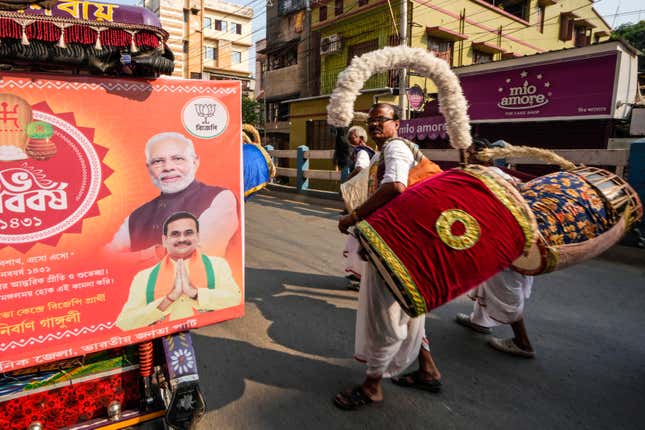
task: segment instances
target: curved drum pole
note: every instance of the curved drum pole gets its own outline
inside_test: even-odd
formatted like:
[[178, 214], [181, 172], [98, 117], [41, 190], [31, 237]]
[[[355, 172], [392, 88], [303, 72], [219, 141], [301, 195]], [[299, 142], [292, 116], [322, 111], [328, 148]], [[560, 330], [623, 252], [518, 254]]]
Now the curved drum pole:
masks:
[[385, 48], [367, 53], [353, 59], [351, 63], [344, 71], [339, 74], [337, 82], [327, 107], [328, 119], [329, 124], [338, 127], [347, 127], [354, 117], [354, 103], [365, 82], [374, 74], [397, 69], [408, 68], [432, 80], [438, 88], [439, 102], [439, 109], [445, 118], [451, 145], [456, 149], [465, 150], [471, 145], [472, 141], [467, 111], [468, 105], [458, 79], [446, 61], [438, 58], [424, 49], [401, 46]]

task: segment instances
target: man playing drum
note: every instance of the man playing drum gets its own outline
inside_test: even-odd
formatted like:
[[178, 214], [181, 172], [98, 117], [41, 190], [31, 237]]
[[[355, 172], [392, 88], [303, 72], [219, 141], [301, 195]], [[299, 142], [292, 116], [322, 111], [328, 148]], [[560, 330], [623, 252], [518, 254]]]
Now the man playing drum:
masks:
[[[355, 345], [355, 358], [367, 364], [366, 378], [362, 384], [338, 394], [334, 400], [335, 406], [347, 410], [354, 410], [383, 400], [381, 381], [383, 377], [393, 377], [392, 381], [398, 385], [422, 389], [432, 392], [440, 391], [441, 375], [430, 354], [428, 341], [425, 336], [425, 315], [413, 318], [406, 314], [389, 290], [372, 263], [368, 263], [361, 280], [358, 304]], [[350, 227], [406, 190], [410, 169], [416, 164], [410, 147], [402, 140], [397, 138], [399, 123], [396, 107], [385, 103], [377, 103], [370, 109], [367, 122], [369, 134], [382, 152], [380, 162], [375, 165], [376, 179], [378, 187], [363, 204], [339, 221], [339, 230], [346, 235]], [[408, 367], [418, 356], [419, 370], [394, 379]]]
[[[495, 349], [508, 354], [526, 358], [533, 358], [535, 353], [528, 336], [524, 322], [523, 315], [525, 301], [529, 298], [534, 277], [525, 275], [506, 269], [480, 284], [477, 288], [468, 293], [468, 297], [475, 301], [471, 314], [458, 313], [455, 319], [457, 323], [476, 332], [484, 334], [492, 334], [491, 328], [500, 325], [509, 324], [513, 331], [514, 337], [503, 339], [496, 337], [489, 339], [488, 344]], [[476, 152], [489, 147], [505, 147], [507, 142], [501, 141], [490, 144], [485, 140], [474, 139], [469, 156], [469, 163], [488, 165], [507, 181], [516, 184], [520, 180], [493, 166], [492, 161], [487, 163], [480, 161], [476, 156]]]

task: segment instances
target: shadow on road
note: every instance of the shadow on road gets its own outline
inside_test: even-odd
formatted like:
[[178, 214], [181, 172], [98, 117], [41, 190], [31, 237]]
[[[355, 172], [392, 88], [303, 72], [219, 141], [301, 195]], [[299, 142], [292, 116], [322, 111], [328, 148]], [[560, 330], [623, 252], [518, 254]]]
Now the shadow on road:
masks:
[[[333, 207], [323, 207], [311, 203], [279, 199], [271, 195], [260, 194], [253, 196], [253, 203], [265, 207], [271, 207], [293, 212], [301, 215], [310, 216], [314, 216], [318, 218], [331, 219], [338, 219], [340, 215], [341, 209]], [[332, 205], [337, 205], [337, 203], [332, 203]]]
[[276, 343], [291, 349], [323, 357], [348, 358], [353, 350], [355, 311], [347, 307], [341, 307], [331, 302], [352, 304], [357, 301], [357, 293], [345, 289], [346, 282], [342, 277], [293, 272], [289, 271], [247, 268], [246, 273], [247, 284], [246, 303], [255, 303], [266, 320], [272, 321], [267, 333]]

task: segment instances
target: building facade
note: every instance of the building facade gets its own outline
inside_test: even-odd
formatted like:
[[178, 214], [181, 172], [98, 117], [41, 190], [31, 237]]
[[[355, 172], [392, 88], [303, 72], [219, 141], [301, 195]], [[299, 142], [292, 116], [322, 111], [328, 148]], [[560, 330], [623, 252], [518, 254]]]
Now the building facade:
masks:
[[243, 88], [247, 93], [250, 89], [251, 75], [249, 68], [249, 56], [252, 45], [252, 26], [253, 12], [252, 8], [216, 0], [144, 0], [144, 6], [157, 14], [164, 29], [169, 32], [168, 46], [175, 56], [175, 68], [173, 76], [195, 79], [234, 79], [243, 81]]
[[[508, 59], [551, 51], [584, 46], [609, 40], [610, 28], [594, 9], [591, 0], [457, 0], [450, 2], [439, 0], [408, 0], [407, 41], [408, 46], [423, 48], [446, 60], [455, 68], [475, 64], [499, 62]], [[310, 46], [319, 48], [307, 51], [300, 62], [312, 65], [317, 82], [310, 86], [317, 90], [307, 96], [295, 97], [289, 100], [290, 144], [292, 148], [305, 143], [313, 149], [333, 149], [333, 139], [329, 138], [325, 108], [339, 73], [357, 56], [376, 49], [399, 44], [400, 2], [383, 0], [312, 0], [309, 16], [311, 27]], [[398, 72], [392, 71], [374, 76], [366, 82], [363, 95], [357, 98], [355, 109], [366, 110], [376, 99], [398, 103]], [[418, 85], [430, 94], [437, 92], [433, 83], [412, 73], [406, 86]]]

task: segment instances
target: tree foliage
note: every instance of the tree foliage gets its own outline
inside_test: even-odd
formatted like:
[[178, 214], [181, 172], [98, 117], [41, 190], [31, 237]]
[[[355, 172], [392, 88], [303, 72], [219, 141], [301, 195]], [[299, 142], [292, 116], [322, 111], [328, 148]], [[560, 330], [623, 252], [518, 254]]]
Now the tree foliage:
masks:
[[243, 123], [250, 124], [255, 126], [259, 126], [258, 122], [259, 116], [259, 110], [260, 106], [259, 102], [253, 100], [246, 96], [242, 97], [242, 117]]
[[619, 25], [612, 33], [612, 38], [622, 37], [630, 43], [634, 47], [641, 51], [645, 51], [645, 20], [643, 20], [634, 24], [630, 23]]

